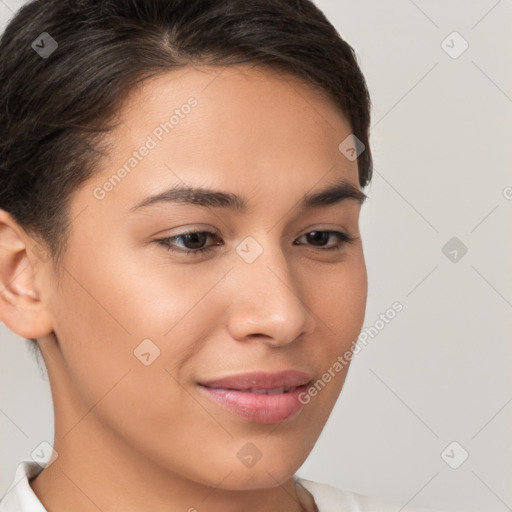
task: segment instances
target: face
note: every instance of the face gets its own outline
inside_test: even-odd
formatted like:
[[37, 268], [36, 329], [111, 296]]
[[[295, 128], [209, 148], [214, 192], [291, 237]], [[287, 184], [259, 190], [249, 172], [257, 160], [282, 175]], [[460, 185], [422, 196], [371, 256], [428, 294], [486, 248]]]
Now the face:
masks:
[[[110, 134], [111, 149], [100, 171], [71, 196], [71, 228], [58, 282], [49, 264], [42, 265], [37, 281], [56, 337], [47, 336], [40, 341], [54, 393], [56, 444], [92, 461], [125, 458], [149, 468], [157, 466], [190, 481], [227, 489], [269, 488], [291, 477], [309, 454], [323, 427], [343, 386], [349, 364], [334, 364], [351, 348], [363, 324], [367, 288], [366, 271], [358, 223], [360, 210], [357, 161], [346, 158], [337, 146], [351, 134], [350, 125], [330, 101], [297, 78], [261, 69], [240, 66], [224, 68], [186, 68], [145, 81], [119, 112], [120, 126]], [[178, 191], [200, 187], [203, 193]], [[94, 438], [97, 449], [84, 441]], [[330, 188], [333, 193], [313, 197]]]

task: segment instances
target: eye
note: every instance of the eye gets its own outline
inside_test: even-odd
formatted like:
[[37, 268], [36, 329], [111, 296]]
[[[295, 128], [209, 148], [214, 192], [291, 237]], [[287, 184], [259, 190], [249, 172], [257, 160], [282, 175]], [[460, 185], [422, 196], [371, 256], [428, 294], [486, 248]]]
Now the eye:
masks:
[[[204, 247], [203, 246], [208, 237], [217, 237], [215, 233], [204, 231], [188, 231], [181, 234], [156, 240], [160, 244], [165, 246], [168, 250], [179, 253], [188, 254], [198, 254], [207, 252], [213, 249], [214, 245], [222, 245], [218, 243]], [[181, 239], [185, 245], [185, 249], [178, 249], [172, 246]]]
[[[155, 240], [170, 251], [188, 255], [205, 253], [212, 250], [215, 246], [222, 245], [222, 242], [217, 242], [211, 245], [204, 245], [209, 238], [221, 239], [214, 233], [206, 231], [188, 231], [177, 235]], [[308, 244], [312, 245], [322, 251], [340, 249], [344, 244], [353, 242], [355, 239], [343, 232], [339, 231], [318, 230], [309, 232], [301, 236], [298, 240], [305, 237]], [[334, 244], [328, 245], [328, 241], [333, 237], [339, 241]], [[180, 241], [185, 245], [181, 249], [179, 244], [176, 243]], [[300, 243], [294, 245], [305, 245]]]
[[[355, 239], [343, 232], [339, 231], [318, 230], [309, 232], [303, 235], [298, 239], [306, 237], [307, 241], [313, 245], [321, 250], [332, 250], [341, 249], [341, 247], [347, 243], [352, 243]], [[333, 245], [331, 245], [326, 247], [328, 240], [333, 236], [339, 241]]]

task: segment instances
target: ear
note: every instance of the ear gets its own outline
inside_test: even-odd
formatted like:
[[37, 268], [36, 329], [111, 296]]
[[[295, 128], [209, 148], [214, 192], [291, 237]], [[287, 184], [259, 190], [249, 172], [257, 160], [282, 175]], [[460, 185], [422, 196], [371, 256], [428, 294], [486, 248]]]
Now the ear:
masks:
[[39, 338], [52, 332], [52, 324], [46, 308], [46, 304], [41, 299], [41, 292], [37, 285], [37, 272], [42, 271], [46, 258], [33, 239], [29, 237], [9, 213], [0, 209], [0, 320], [13, 332], [24, 338]]

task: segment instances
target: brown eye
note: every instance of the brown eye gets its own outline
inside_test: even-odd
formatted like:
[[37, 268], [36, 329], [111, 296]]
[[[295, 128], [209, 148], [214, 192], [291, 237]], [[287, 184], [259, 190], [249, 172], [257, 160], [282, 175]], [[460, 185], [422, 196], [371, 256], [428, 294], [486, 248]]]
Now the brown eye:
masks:
[[[334, 231], [320, 230], [318, 231], [312, 231], [302, 236], [301, 238], [306, 237], [308, 243], [323, 250], [340, 249], [345, 243], [349, 243], [353, 241], [351, 237], [345, 233], [338, 231]], [[324, 247], [333, 235], [338, 239], [338, 243], [330, 246]]]
[[[221, 244], [217, 243], [209, 246], [204, 246], [209, 237], [213, 237], [218, 238], [216, 234], [214, 233], [203, 231], [189, 231], [174, 236], [158, 239], [157, 242], [165, 246], [169, 250], [180, 253], [189, 254], [196, 254], [203, 253], [210, 250], [215, 246]], [[177, 242], [182, 241], [183, 245], [177, 244]], [[181, 249], [175, 247], [183, 247]]]

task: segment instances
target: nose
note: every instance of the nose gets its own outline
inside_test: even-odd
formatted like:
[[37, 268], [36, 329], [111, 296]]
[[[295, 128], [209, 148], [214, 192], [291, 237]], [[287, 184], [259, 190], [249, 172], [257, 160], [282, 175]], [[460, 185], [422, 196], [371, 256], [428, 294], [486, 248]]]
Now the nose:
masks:
[[307, 306], [307, 292], [301, 284], [299, 277], [281, 250], [278, 248], [271, 251], [267, 249], [251, 264], [239, 258], [230, 274], [230, 282], [232, 287], [229, 293], [233, 299], [228, 320], [228, 330], [233, 338], [240, 341], [258, 339], [273, 347], [284, 346], [312, 332], [315, 327], [315, 315]]

